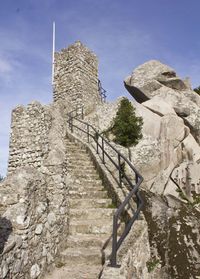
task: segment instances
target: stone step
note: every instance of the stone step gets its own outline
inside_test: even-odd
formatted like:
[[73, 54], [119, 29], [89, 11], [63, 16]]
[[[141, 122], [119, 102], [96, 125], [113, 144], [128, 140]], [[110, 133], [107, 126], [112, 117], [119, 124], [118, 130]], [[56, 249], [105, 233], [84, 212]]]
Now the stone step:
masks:
[[112, 200], [107, 198], [108, 199], [93, 199], [89, 198], [91, 199], [70, 199], [70, 207], [73, 208], [103, 208], [108, 207], [112, 204]]
[[[45, 276], [45, 279], [95, 279], [99, 278], [99, 275], [102, 269], [102, 265], [91, 265], [85, 264], [73, 263], [69, 266], [62, 266], [59, 268], [55, 268], [53, 272], [50, 273]], [[61, 261], [57, 263], [60, 265], [62, 265]]]
[[66, 246], [68, 247], [72, 247], [77, 248], [82, 247], [89, 248], [90, 246], [102, 248], [107, 240], [109, 239], [110, 235], [106, 235], [86, 234], [78, 234], [74, 235], [70, 235], [67, 240]]
[[81, 178], [77, 178], [73, 180], [73, 185], [86, 185], [84, 184], [91, 185], [102, 186], [102, 180], [98, 178], [99, 179], [93, 179]]
[[76, 233], [89, 234], [111, 234], [112, 232], [112, 220], [110, 217], [109, 220], [104, 219], [98, 220], [70, 220], [70, 224], [69, 229], [71, 235], [78, 234]]
[[93, 180], [97, 179], [96, 180], [100, 179], [99, 176], [99, 174], [95, 172], [89, 173], [85, 171], [85, 172], [80, 171], [74, 172], [73, 170], [74, 177], [75, 175], [77, 179], [82, 178], [84, 178], [89, 180]]
[[97, 247], [91, 247], [87, 248], [83, 247], [79, 247], [78, 249], [73, 249], [75, 248], [71, 247], [60, 253], [60, 257], [61, 261], [69, 265], [73, 263], [82, 263], [90, 265], [98, 265], [102, 264], [102, 259], [101, 250]]
[[70, 163], [71, 161], [72, 163], [75, 162], [80, 162], [81, 164], [85, 164], [83, 163], [89, 161], [90, 163], [91, 158], [90, 160], [90, 156], [89, 158], [86, 154], [84, 154], [80, 156], [76, 155], [78, 156], [72, 155], [74, 156], [71, 155], [67, 157]]
[[[103, 218], [105, 219], [95, 220], [70, 220], [69, 233], [70, 235], [83, 234], [91, 234], [102, 235], [103, 238], [106, 235], [111, 235], [113, 230], [113, 220], [110, 218]], [[126, 223], [122, 222], [119, 227], [117, 233], [119, 237], [123, 232], [125, 228], [125, 224]]]
[[67, 153], [67, 157], [69, 160], [69, 161], [73, 160], [80, 161], [86, 160], [90, 161], [91, 160], [90, 157], [86, 152], [83, 151], [79, 152]]
[[96, 168], [95, 167], [92, 163], [88, 164], [87, 163], [85, 160], [84, 164], [84, 166], [82, 162], [80, 165], [80, 162], [76, 162], [72, 163], [73, 162], [69, 162], [68, 167], [69, 170], [73, 170], [78, 171], [78, 170], [87, 171], [93, 171], [97, 172]]
[[88, 180], [84, 178], [80, 178], [79, 181], [73, 182], [73, 180], [70, 186], [70, 188], [71, 190], [76, 189], [76, 190], [79, 189], [84, 190], [82, 191], [93, 190], [106, 191], [106, 190], [103, 185], [101, 180], [97, 179], [92, 180]]
[[74, 161], [76, 160], [72, 161], [70, 160], [68, 164], [68, 166], [69, 168], [77, 171], [80, 170], [88, 171], [92, 170], [93, 171], [98, 172], [96, 168], [95, 167], [91, 161], [88, 165], [88, 162], [87, 161], [88, 159], [86, 159], [82, 161], [78, 160]]
[[84, 163], [85, 164], [82, 164], [83, 162], [78, 160], [78, 158], [74, 157], [70, 156], [72, 157], [68, 157], [69, 159], [70, 164], [76, 166], [78, 162], [80, 166], [81, 163], [82, 165], [82, 166], [87, 167], [88, 165], [93, 166], [94, 166], [93, 161], [92, 162], [90, 158], [87, 159], [89, 160], [85, 160]]
[[103, 191], [96, 191], [98, 190], [91, 191], [79, 192], [71, 190], [69, 190], [69, 194], [72, 199], [75, 198], [98, 198], [100, 199], [107, 198], [107, 192]]
[[102, 220], [106, 218], [106, 219], [110, 217], [112, 221], [112, 218], [116, 209], [103, 208], [95, 209], [90, 208], [88, 209], [70, 209], [70, 218], [73, 218], [70, 220], [83, 220], [81, 219], [88, 220]]
[[67, 149], [67, 147], [71, 149], [75, 149], [79, 151], [80, 151], [84, 150], [82, 151], [87, 152], [86, 148], [81, 146], [76, 146], [78, 145], [68, 142], [70, 143], [65, 142], [65, 146]]
[[85, 156], [89, 157], [89, 155], [86, 150], [82, 149], [72, 148], [74, 147], [69, 147], [67, 151], [67, 156], [72, 157], [77, 157], [77, 158], [81, 156]]
[[75, 174], [79, 176], [81, 174], [88, 174], [88, 175], [92, 174], [96, 174], [97, 176], [97, 173], [99, 178], [99, 175], [96, 169], [91, 167], [87, 168], [83, 168], [82, 166], [78, 166], [74, 167], [69, 165], [68, 168], [68, 170], [73, 172]]
[[84, 183], [79, 184], [74, 184], [70, 186], [70, 190], [81, 192], [90, 191], [96, 190], [99, 191], [104, 191], [104, 189], [103, 185], [99, 184], [96, 184], [92, 183], [94, 184], [88, 183], [86, 181], [86, 184], [85, 182], [83, 187], [83, 184]]

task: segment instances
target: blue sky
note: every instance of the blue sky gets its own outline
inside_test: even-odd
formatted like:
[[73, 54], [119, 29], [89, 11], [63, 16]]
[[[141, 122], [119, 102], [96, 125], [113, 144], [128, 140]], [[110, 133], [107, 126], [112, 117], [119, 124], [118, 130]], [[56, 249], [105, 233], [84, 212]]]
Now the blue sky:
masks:
[[37, 100], [43, 103], [48, 103], [52, 101], [51, 74], [52, 28], [52, 21], [56, 20], [56, 51], [65, 47], [79, 39], [99, 56], [99, 75], [104, 88], [108, 91], [108, 100], [113, 100], [119, 96], [126, 94], [123, 84], [123, 80], [138, 65], [152, 59], [157, 59], [173, 67], [181, 77], [190, 76], [193, 87], [200, 85], [200, 38], [199, 33], [200, 19], [199, 15], [200, 7], [200, 0], [123, 0], [18, 0], [1, 0], [0, 11], [0, 119], [2, 123], [0, 133], [0, 174], [6, 175], [7, 165], [11, 110], [18, 104], [28, 104], [33, 100]]

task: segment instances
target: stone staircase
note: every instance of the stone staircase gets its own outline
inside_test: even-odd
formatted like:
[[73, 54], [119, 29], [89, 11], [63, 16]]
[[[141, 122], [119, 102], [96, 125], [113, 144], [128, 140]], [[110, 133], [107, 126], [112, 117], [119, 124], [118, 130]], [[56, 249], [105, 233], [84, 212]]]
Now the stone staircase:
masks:
[[86, 150], [67, 139], [66, 140], [67, 153], [68, 155], [70, 172], [74, 181], [69, 190], [70, 201], [69, 236], [66, 245], [66, 249], [60, 253], [59, 262], [60, 268], [56, 268], [46, 279], [98, 279], [104, 259], [102, 252], [102, 248], [107, 239], [109, 238], [112, 232], [113, 212], [114, 214], [115, 209], [112, 204], [112, 200], [108, 198], [107, 192], [105, 191], [98, 173], [94, 166], [89, 154], [87, 154]]

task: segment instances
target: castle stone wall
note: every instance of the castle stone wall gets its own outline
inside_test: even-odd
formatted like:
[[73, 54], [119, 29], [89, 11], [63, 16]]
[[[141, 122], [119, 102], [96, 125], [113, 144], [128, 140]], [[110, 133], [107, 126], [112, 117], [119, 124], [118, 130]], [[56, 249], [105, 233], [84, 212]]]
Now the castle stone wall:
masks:
[[[66, 126], [62, 108], [55, 104], [48, 107], [43, 107], [39, 104], [33, 104], [26, 109], [21, 107], [14, 111], [14, 118], [12, 136], [12, 147], [14, 147], [20, 161], [18, 165], [11, 164], [12, 170], [3, 182], [0, 183], [0, 278], [11, 279], [31, 279], [40, 278], [45, 271], [55, 260], [59, 250], [66, 241], [68, 233], [68, 212], [69, 208], [68, 195], [68, 191], [71, 180], [68, 168], [67, 153], [65, 145]], [[24, 148], [31, 150], [32, 157], [29, 162], [27, 158], [27, 153], [23, 154]], [[28, 121], [33, 121], [34, 125], [31, 128], [31, 134], [27, 133], [26, 138], [24, 132], [32, 124]], [[17, 144], [21, 147], [17, 151]], [[42, 134], [45, 128], [46, 134]], [[35, 163], [37, 157], [38, 159], [37, 165]], [[33, 136], [37, 137], [37, 142]], [[49, 147], [45, 149], [45, 144]]]
[[[62, 183], [62, 177], [59, 172], [55, 180], [55, 175], [47, 177], [35, 168], [32, 167], [18, 168], [13, 175], [7, 177], [5, 181], [0, 185], [1, 195], [4, 188], [4, 196], [0, 198], [1, 211], [0, 224], [0, 236], [1, 240], [0, 255], [0, 278], [13, 279], [34, 279], [40, 277], [50, 264], [54, 262], [60, 248], [67, 233], [68, 228], [67, 224], [68, 220], [67, 189], [67, 184]], [[55, 195], [54, 199], [50, 199], [54, 193]]]
[[96, 106], [101, 103], [101, 99], [98, 92], [98, 64], [97, 57], [89, 49], [84, 46], [79, 42], [76, 42], [75, 44], [66, 49], [64, 49], [59, 53], [55, 53], [55, 66], [54, 89], [54, 102], [63, 101], [66, 103], [67, 107], [71, 110], [77, 106], [84, 105], [85, 112], [88, 113], [94, 110]]
[[8, 171], [10, 173], [20, 167], [29, 165], [37, 168], [41, 166], [41, 160], [44, 158], [48, 151], [48, 134], [50, 129], [51, 123], [51, 117], [47, 110], [39, 102], [33, 102], [26, 107], [19, 106], [13, 110], [12, 115], [11, 133], [10, 140], [9, 156]]
[[0, 184], [0, 278], [7, 279], [33, 279], [40, 278], [48, 268], [56, 259], [58, 252], [66, 241], [68, 236], [69, 200], [68, 190], [72, 180], [68, 166], [67, 153], [65, 141], [67, 125], [66, 118], [66, 113], [79, 105], [84, 105], [86, 113], [92, 112], [101, 101], [98, 92], [97, 57], [79, 42], [72, 46], [56, 54], [55, 73], [54, 100], [53, 104], [44, 106], [37, 102], [33, 102], [26, 107], [19, 106], [13, 110], [12, 115], [8, 171], [8, 176]]

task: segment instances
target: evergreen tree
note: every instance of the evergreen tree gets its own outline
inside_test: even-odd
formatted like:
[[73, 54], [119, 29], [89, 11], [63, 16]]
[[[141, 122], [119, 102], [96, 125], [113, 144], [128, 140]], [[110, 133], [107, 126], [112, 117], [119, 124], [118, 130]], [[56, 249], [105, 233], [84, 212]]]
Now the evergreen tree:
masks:
[[199, 96], [200, 94], [200, 86], [198, 87], [193, 89]]
[[0, 175], [0, 183], [4, 178], [4, 177]]
[[128, 148], [132, 146], [137, 144], [142, 137], [142, 129], [143, 121], [142, 117], [137, 117], [135, 113], [135, 109], [127, 98], [123, 98], [121, 101], [118, 111], [114, 120], [114, 123], [111, 129], [111, 131], [115, 137], [113, 141], [123, 146]]

